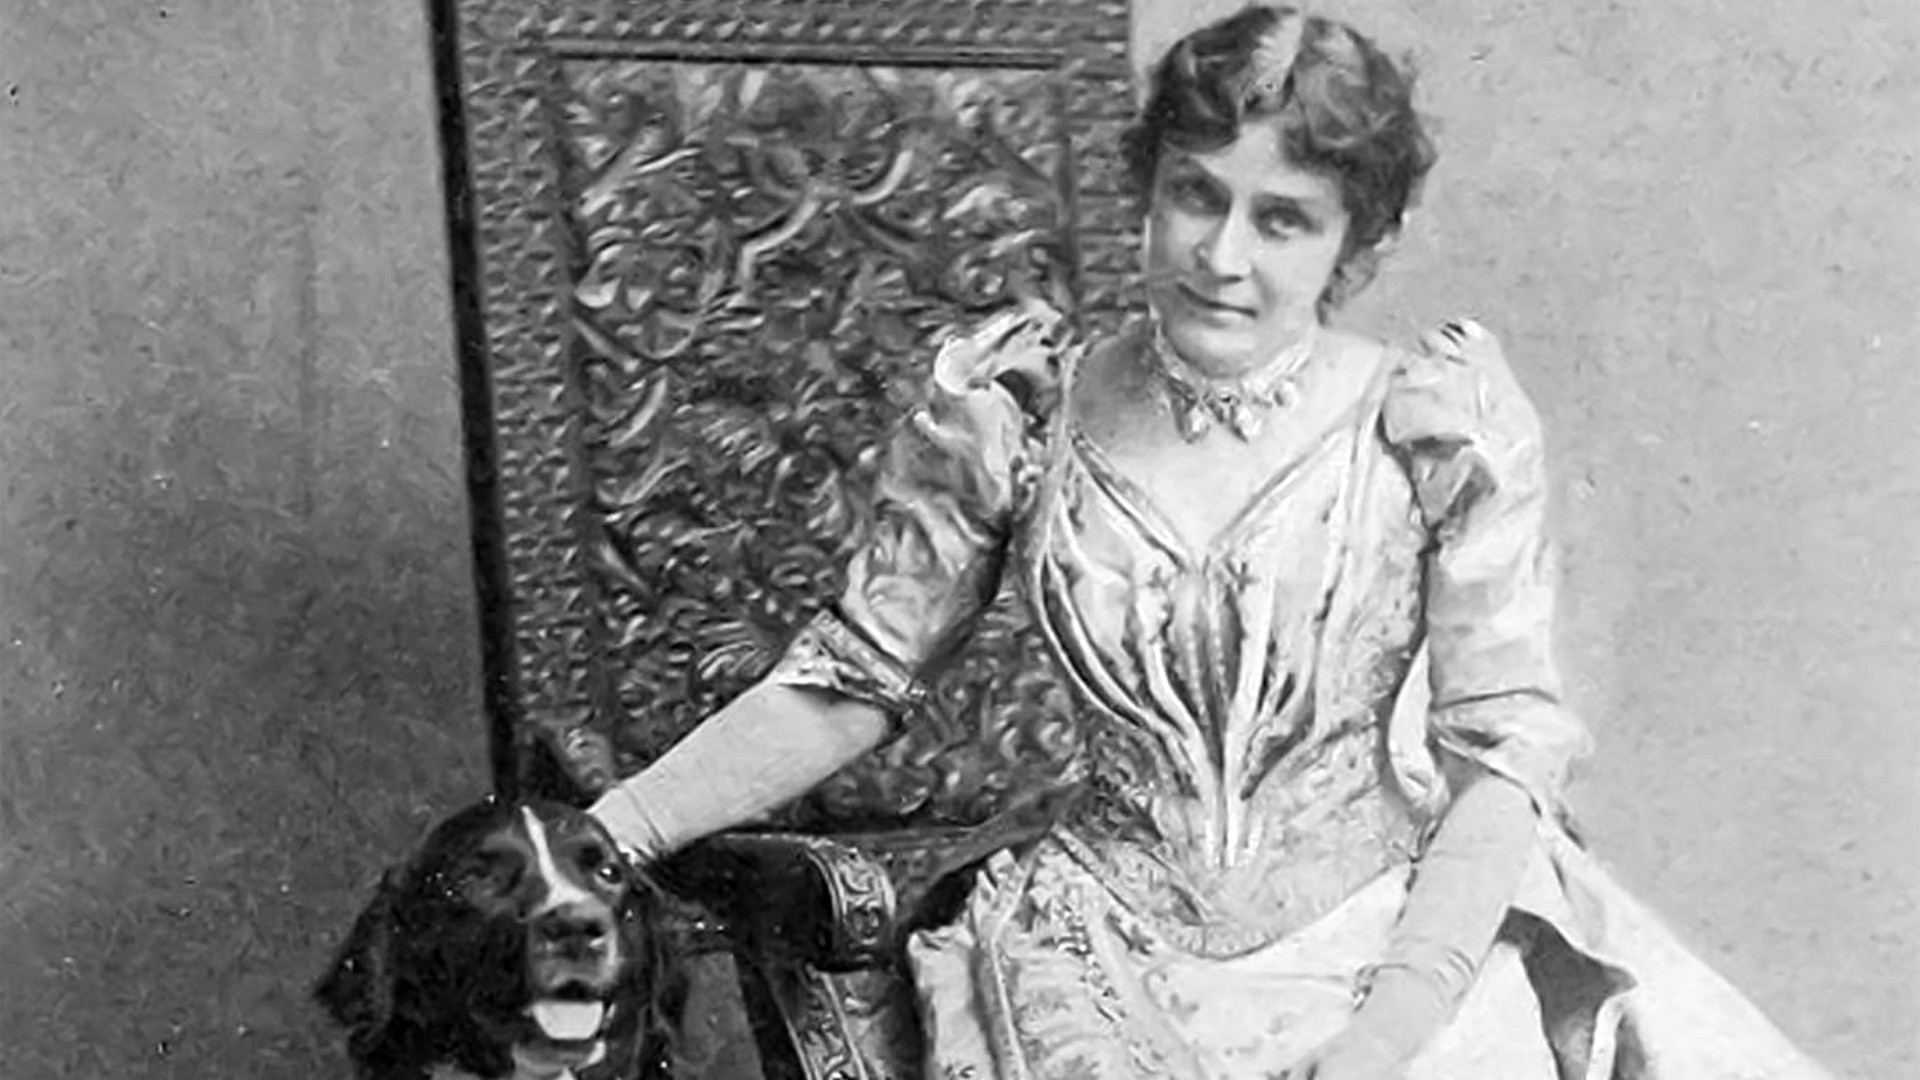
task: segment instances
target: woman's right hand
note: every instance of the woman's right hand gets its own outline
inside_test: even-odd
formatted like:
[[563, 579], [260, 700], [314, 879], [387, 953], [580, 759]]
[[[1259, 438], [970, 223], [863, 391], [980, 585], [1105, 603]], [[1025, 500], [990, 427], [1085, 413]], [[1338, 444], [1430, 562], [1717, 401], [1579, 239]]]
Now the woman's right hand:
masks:
[[605, 828], [622, 856], [631, 868], [638, 868], [652, 861], [661, 852], [661, 839], [658, 828], [628, 784], [622, 782], [608, 790], [588, 808], [588, 813]]

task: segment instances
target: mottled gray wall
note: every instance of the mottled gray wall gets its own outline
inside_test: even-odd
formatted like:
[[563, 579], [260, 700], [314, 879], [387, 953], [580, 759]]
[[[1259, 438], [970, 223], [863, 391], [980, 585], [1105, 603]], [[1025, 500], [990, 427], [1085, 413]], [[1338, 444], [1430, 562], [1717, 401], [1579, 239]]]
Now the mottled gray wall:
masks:
[[485, 732], [477, 713], [477, 663], [424, 8], [383, 2], [0, 0], [0, 612], [0, 1075], [16, 1080], [71, 1076], [307, 1078], [342, 1074], [303, 997], [379, 863], [413, 840], [424, 822], [485, 789]]
[[[426, 37], [418, 3], [0, 0], [0, 924], [0, 1072], [11, 1077], [340, 1075], [300, 995], [375, 867], [485, 781]], [[1920, 396], [1914, 120], [1920, 13], [1904, 1], [1616, 4], [1341, 2], [1421, 60], [1446, 155], [1403, 255], [1354, 317], [1393, 334], [1465, 311], [1500, 329], [1553, 429], [1569, 568], [1569, 660], [1603, 749], [1581, 798], [1599, 846], [1685, 933], [1820, 1056], [1862, 1078], [1914, 1075], [1919, 725], [1912, 720], [1920, 479], [1907, 413]], [[1162, 40], [1177, 14], [1232, 5], [1154, 2], [1139, 11], [1142, 40]]]
[[[1441, 165], [1398, 260], [1353, 315], [1358, 323], [1401, 336], [1454, 314], [1474, 314], [1498, 332], [1547, 420], [1559, 484], [1557, 524], [1566, 552], [1567, 666], [1601, 748], [1578, 798], [1597, 848], [1705, 954], [1820, 1058], [1861, 1078], [1920, 1076], [1920, 452], [1920, 162], [1920, 7], [1909, 0], [1672, 0], [1657, 4], [1542, 3], [1534, 0], [1337, 0], [1314, 8], [1348, 17], [1419, 63], [1426, 108], [1438, 121]], [[1137, 0], [1136, 43], [1153, 53], [1197, 21], [1238, 8], [1239, 0]]]

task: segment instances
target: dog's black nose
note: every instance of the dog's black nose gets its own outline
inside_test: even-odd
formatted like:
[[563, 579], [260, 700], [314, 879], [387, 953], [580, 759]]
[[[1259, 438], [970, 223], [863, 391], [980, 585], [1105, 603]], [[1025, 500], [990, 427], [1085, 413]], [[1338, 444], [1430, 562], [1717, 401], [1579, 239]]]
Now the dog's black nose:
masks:
[[615, 930], [611, 918], [601, 913], [572, 910], [562, 910], [546, 914], [537, 920], [533, 929], [536, 941], [542, 946], [564, 956], [574, 957], [592, 954], [604, 949]]

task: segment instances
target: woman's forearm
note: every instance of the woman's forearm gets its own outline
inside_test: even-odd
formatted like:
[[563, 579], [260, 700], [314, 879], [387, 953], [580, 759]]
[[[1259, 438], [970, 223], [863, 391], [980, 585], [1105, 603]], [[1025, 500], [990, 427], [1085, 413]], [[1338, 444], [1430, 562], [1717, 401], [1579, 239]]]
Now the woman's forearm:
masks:
[[1452, 1018], [1488, 954], [1521, 881], [1534, 839], [1537, 815], [1528, 795], [1516, 784], [1494, 774], [1481, 774], [1453, 799], [1415, 870], [1407, 899], [1383, 957], [1374, 970], [1368, 994], [1353, 1021], [1356, 1036], [1373, 1043], [1383, 1063], [1405, 1063]]
[[867, 703], [765, 681], [748, 689], [697, 727], [656, 762], [606, 793], [591, 809], [622, 845], [648, 858], [657, 857], [711, 833], [745, 822], [800, 796], [880, 742], [889, 729], [884, 711]]
[[1537, 829], [1537, 814], [1526, 791], [1498, 774], [1482, 773], [1452, 800], [1425, 852], [1417, 862], [1403, 913], [1392, 935], [1384, 964], [1436, 969], [1456, 1002], [1471, 982], [1499, 930], [1520, 883]]

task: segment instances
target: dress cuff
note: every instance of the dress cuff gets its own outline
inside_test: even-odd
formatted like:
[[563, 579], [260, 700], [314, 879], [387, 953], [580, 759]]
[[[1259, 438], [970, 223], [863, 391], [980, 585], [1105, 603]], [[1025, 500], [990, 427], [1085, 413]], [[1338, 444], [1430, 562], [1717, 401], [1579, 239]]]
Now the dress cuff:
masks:
[[1592, 743], [1585, 727], [1549, 696], [1518, 692], [1450, 705], [1433, 711], [1433, 738], [1441, 749], [1519, 785], [1544, 820], [1555, 821], [1564, 809], [1564, 794], [1568, 776], [1575, 764], [1589, 755]]
[[887, 713], [896, 731], [901, 723], [925, 704], [927, 688], [906, 666], [870, 641], [832, 608], [820, 612], [799, 632], [768, 676], [768, 681], [788, 686], [824, 690], [878, 707]]

